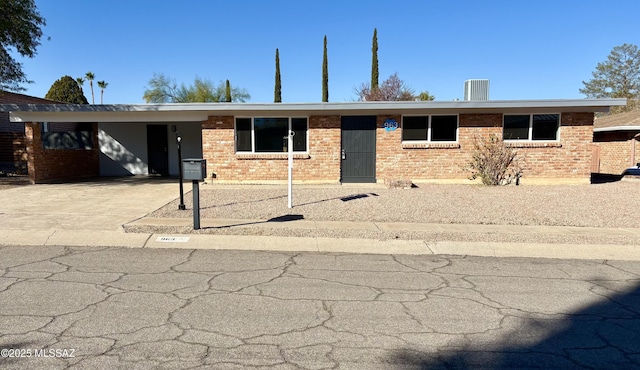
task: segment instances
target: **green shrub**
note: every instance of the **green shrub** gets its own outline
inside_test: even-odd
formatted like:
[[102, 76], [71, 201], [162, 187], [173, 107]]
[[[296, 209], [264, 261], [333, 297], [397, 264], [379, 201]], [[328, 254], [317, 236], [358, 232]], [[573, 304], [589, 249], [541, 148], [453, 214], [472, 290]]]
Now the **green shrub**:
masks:
[[506, 146], [504, 142], [495, 134], [485, 138], [474, 138], [474, 150], [471, 161], [467, 164], [466, 169], [471, 172], [470, 180], [474, 180], [479, 177], [484, 185], [504, 185], [512, 183], [515, 180], [517, 185], [522, 174], [522, 169], [518, 161], [517, 152], [513, 149]]
[[46, 99], [48, 99], [71, 104], [89, 104], [81, 88], [76, 80], [69, 76], [64, 76], [55, 81], [45, 96]]

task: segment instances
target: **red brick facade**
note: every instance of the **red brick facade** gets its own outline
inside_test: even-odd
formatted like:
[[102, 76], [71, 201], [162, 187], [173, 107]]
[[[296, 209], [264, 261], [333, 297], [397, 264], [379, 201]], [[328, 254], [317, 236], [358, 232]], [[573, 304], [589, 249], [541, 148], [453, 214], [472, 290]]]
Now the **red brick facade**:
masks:
[[29, 179], [31, 183], [43, 183], [61, 181], [85, 177], [93, 177], [99, 175], [99, 149], [97, 135], [97, 123], [92, 124], [93, 140], [93, 149], [80, 149], [76, 150], [68, 149], [44, 149], [42, 144], [41, 127], [41, 123], [26, 123], [25, 128], [26, 144], [28, 160], [28, 167]]
[[598, 173], [620, 175], [628, 168], [635, 165], [640, 162], [640, 136], [640, 132], [636, 131], [606, 131], [604, 132], [598, 132], [594, 133], [594, 145], [599, 146], [599, 157], [595, 160], [599, 163], [596, 169]]
[[[268, 182], [286, 180], [288, 172], [287, 168], [288, 158], [287, 153], [260, 154], [235, 153], [234, 116], [211, 116], [202, 126], [203, 157], [207, 160], [208, 177], [214, 175], [216, 180], [225, 181]], [[294, 154], [295, 180], [319, 182], [340, 182], [340, 116], [310, 116], [308, 123], [308, 154]]]
[[591, 171], [592, 143], [593, 131], [593, 113], [562, 113], [559, 139], [559, 143], [546, 144], [542, 143], [526, 143], [513, 145], [524, 159], [524, 169], [523, 178], [532, 177], [561, 179], [589, 179]]
[[[463, 168], [470, 159], [474, 148], [474, 137], [487, 137], [493, 134], [500, 136], [502, 132], [502, 114], [489, 113], [485, 114], [459, 114], [458, 143], [402, 143], [402, 127], [392, 131], [384, 130], [385, 119], [394, 119], [400, 124], [403, 118], [399, 115], [378, 115], [376, 134], [376, 181], [381, 182], [387, 180], [408, 179], [416, 182], [452, 180], [459, 182], [465, 181], [470, 174]], [[563, 179], [581, 182], [588, 182], [591, 170], [593, 123], [593, 113], [562, 113], [559, 142], [513, 142], [508, 145], [516, 149], [524, 164], [523, 181], [530, 179]], [[287, 179], [287, 153], [259, 154], [243, 154], [235, 152], [234, 116], [212, 116], [202, 124], [203, 157], [207, 160], [208, 176], [214, 176], [215, 182], [281, 182]], [[340, 181], [341, 119], [337, 116], [310, 116], [308, 122], [308, 154], [295, 154], [294, 182], [321, 182], [336, 183]]]
[[27, 156], [25, 134], [17, 132], [0, 132], [0, 165], [7, 166], [19, 174], [27, 174]]
[[[20, 122], [10, 122], [9, 113], [0, 111], [0, 168], [19, 174], [27, 174], [27, 157], [25, 131], [25, 125]], [[7, 91], [0, 91], [0, 104], [55, 104], [59, 102]]]

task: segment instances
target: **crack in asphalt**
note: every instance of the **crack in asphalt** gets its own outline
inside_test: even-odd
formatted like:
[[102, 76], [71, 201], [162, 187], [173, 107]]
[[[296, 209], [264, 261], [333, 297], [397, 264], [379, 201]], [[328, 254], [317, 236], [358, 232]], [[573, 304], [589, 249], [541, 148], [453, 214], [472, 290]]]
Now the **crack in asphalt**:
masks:
[[[365, 364], [395, 364], [455, 367], [462, 361], [470, 365], [486, 365], [477, 353], [518, 363], [515, 353], [544, 356], [549, 361], [583, 367], [591, 365], [579, 356], [582, 350], [596, 350], [627, 366], [640, 365], [639, 347], [611, 333], [639, 334], [637, 305], [640, 270], [638, 264], [609, 261], [594, 262], [578, 261], [559, 263], [547, 261], [548, 270], [535, 269], [543, 263], [532, 259], [499, 260], [480, 257], [371, 255], [352, 257], [348, 254], [174, 250], [64, 247], [49, 247], [45, 257], [26, 249], [2, 247], [3, 260], [0, 308], [0, 348], [31, 341], [33, 348], [57, 348], [70, 345], [78, 346], [77, 357], [31, 363], [26, 359], [0, 359], [0, 365], [58, 366], [65, 369], [105, 366], [150, 368], [160, 366], [188, 368], [211, 366], [253, 366], [334, 369], [356, 361]], [[525, 283], [548, 289], [573, 289], [572, 296], [559, 296], [555, 312], [518, 292], [518, 284]], [[499, 271], [473, 271], [485, 261], [501, 261], [511, 270]], [[599, 265], [598, 277], [580, 278], [572, 269]], [[16, 293], [31, 311], [20, 314], [2, 314], [17, 311]], [[25, 287], [44, 289], [51, 289], [52, 295], [35, 294]], [[531, 332], [519, 333], [515, 324], [531, 325]], [[544, 276], [545, 271], [557, 271], [556, 275]], [[573, 312], [579, 304], [587, 308]], [[569, 330], [577, 322], [585, 325]], [[55, 309], [58, 314], [41, 314]], [[489, 287], [504, 286], [504, 290]]]

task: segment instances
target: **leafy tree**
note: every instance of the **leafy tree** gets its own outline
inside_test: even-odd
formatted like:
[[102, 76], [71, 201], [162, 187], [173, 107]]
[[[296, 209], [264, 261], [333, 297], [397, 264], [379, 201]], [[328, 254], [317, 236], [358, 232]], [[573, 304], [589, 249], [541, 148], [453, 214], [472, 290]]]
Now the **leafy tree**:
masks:
[[[179, 87], [174, 80], [162, 74], [154, 74], [144, 92], [143, 99], [148, 103], [190, 103], [197, 102], [201, 103], [208, 102], [224, 102], [226, 99], [226, 87], [223, 81], [219, 85], [215, 85], [210, 81], [196, 77], [193, 84], [188, 86], [183, 83]], [[231, 90], [232, 101], [244, 102], [251, 98], [249, 93], [244, 89], [233, 87]]]
[[378, 57], [377, 52], [378, 52], [377, 29], [378, 28], [374, 28], [374, 31], [372, 43], [372, 58], [371, 77], [371, 81], [370, 86], [371, 90], [376, 90], [379, 86], [379, 78]]
[[33, 82], [27, 79], [26, 75], [22, 70], [22, 64], [17, 62], [10, 54], [14, 51], [24, 57], [33, 58], [40, 43], [40, 39], [42, 35], [41, 27], [46, 26], [46, 20], [40, 15], [35, 4], [34, 0], [0, 0], [0, 90], [21, 91], [26, 90], [21, 84]]
[[598, 63], [595, 70], [592, 74], [593, 78], [587, 82], [583, 81], [584, 88], [578, 90], [583, 94], [590, 98], [628, 98], [627, 109], [632, 109], [635, 104], [640, 97], [640, 52], [635, 44], [624, 44], [613, 48], [606, 61]]
[[76, 80], [69, 76], [64, 76], [54, 82], [44, 98], [48, 99], [73, 104], [88, 104], [88, 102]]
[[327, 38], [325, 34], [324, 39], [323, 64], [322, 65], [322, 102], [328, 102], [328, 67], [327, 44]]
[[364, 101], [408, 101], [415, 100], [414, 91], [410, 88], [398, 77], [397, 73], [394, 73], [387, 79], [376, 89], [372, 89], [369, 84], [365, 83], [361, 84], [360, 87], [356, 88], [355, 92], [359, 100]]
[[280, 70], [279, 51], [280, 50], [276, 49], [276, 55], [275, 60], [276, 66], [275, 79], [274, 100], [275, 103], [280, 103], [282, 102], [281, 91], [281, 79]]
[[227, 78], [225, 88], [225, 102], [232, 102], [232, 96], [231, 91], [230, 82]]
[[95, 75], [90, 71], [88, 72], [87, 72], [85, 76], [87, 81], [89, 81], [91, 92], [92, 100], [92, 104], [94, 104], [94, 97], [93, 82]]
[[101, 89], [100, 104], [103, 104], [103, 98], [104, 90], [108, 85], [109, 84], [104, 81], [98, 81], [97, 84], [100, 89]]
[[428, 91], [423, 91], [416, 97], [421, 101], [431, 101], [435, 100], [435, 96], [430, 94]]

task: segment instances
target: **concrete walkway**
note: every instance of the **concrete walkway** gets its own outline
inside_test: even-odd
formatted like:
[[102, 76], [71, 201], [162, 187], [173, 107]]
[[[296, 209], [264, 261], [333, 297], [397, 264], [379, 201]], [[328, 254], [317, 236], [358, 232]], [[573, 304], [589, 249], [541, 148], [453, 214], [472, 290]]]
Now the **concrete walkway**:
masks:
[[[126, 224], [136, 225], [189, 227], [193, 219], [160, 219], [143, 217], [178, 197], [176, 180], [167, 179], [141, 178], [119, 179], [103, 179], [71, 184], [23, 186], [0, 191], [0, 245], [51, 246], [74, 246], [158, 248], [219, 249], [300, 251], [399, 254], [441, 254], [509, 257], [536, 257], [582, 259], [640, 260], [640, 229], [612, 229], [600, 228], [494, 225], [431, 224], [292, 220], [285, 222], [268, 222], [268, 228], [330, 229], [436, 232], [465, 232], [503, 234], [523, 233], [530, 234], [571, 234], [578, 235], [637, 236], [639, 245], [613, 245], [477, 242], [405, 240], [339, 239], [332, 238], [232, 235], [125, 233], [122, 226]], [[267, 225], [266, 220], [202, 219], [202, 228], [256, 226]], [[185, 192], [190, 190], [190, 184], [185, 184]]]

